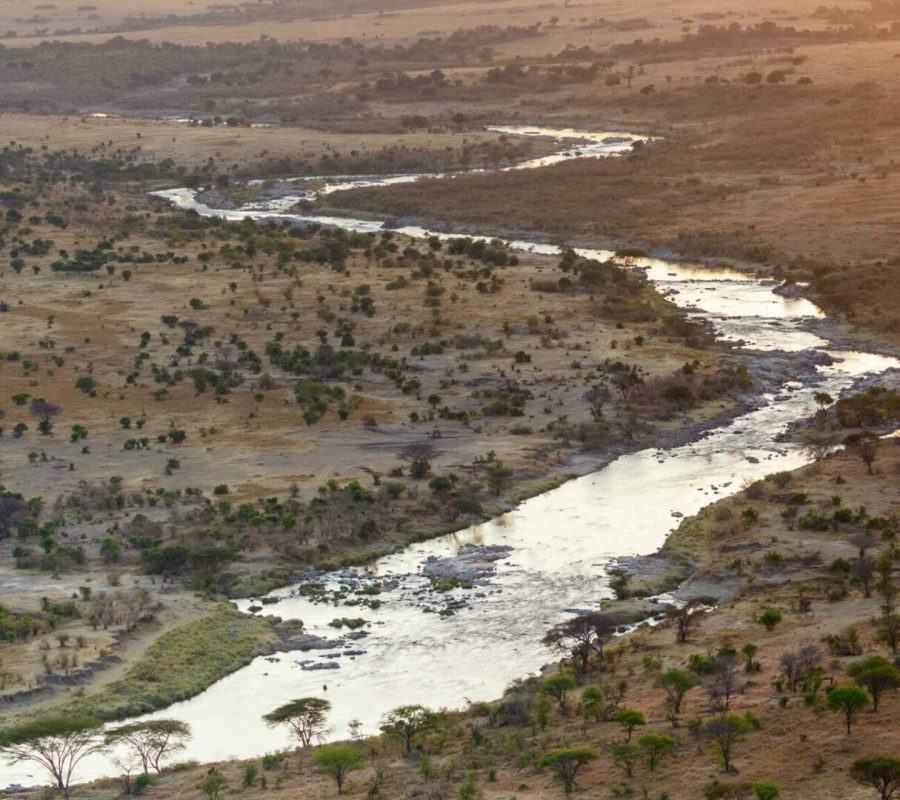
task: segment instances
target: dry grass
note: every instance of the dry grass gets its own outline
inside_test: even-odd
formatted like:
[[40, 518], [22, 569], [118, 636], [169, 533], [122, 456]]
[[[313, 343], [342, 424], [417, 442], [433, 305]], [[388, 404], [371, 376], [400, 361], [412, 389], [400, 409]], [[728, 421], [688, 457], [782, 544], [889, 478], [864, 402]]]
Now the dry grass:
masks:
[[275, 639], [271, 624], [262, 618], [244, 615], [223, 603], [209, 615], [163, 633], [130, 667], [123, 679], [100, 693], [86, 693], [63, 705], [60, 710], [92, 715], [104, 719], [117, 719], [149, 712], [195, 696], [219, 679], [247, 664]]

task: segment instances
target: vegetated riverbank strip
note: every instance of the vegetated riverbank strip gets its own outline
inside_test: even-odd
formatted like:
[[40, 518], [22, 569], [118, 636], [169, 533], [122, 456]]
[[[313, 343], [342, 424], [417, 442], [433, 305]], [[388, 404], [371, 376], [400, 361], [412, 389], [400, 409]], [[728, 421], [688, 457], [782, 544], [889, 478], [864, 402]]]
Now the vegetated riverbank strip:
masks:
[[344, 643], [304, 633], [302, 621], [241, 613], [229, 603], [221, 600], [213, 604], [210, 613], [164, 633], [130, 666], [123, 679], [111, 683], [101, 691], [88, 692], [78, 684], [96, 672], [74, 675], [67, 685], [74, 691], [44, 706], [38, 711], [31, 709], [32, 701], [46, 699], [43, 693], [28, 690], [6, 697], [3, 711], [22, 717], [56, 713], [85, 715], [108, 721], [124, 719], [159, 710], [198, 695], [220, 680], [246, 666], [257, 657], [298, 650], [331, 649]]
[[717, 340], [716, 344], [724, 361], [745, 366], [753, 387], [747, 391], [734, 391], [724, 397], [726, 407], [712, 415], [701, 419], [691, 418], [689, 412], [679, 417], [676, 427], [656, 430], [652, 439], [616, 440], [599, 452], [587, 450], [572, 454], [565, 463], [542, 474], [514, 478], [505, 500], [486, 510], [484, 520], [465, 519], [395, 532], [379, 541], [360, 547], [346, 548], [312, 564], [312, 568], [280, 568], [235, 584], [229, 592], [231, 598], [259, 597], [277, 589], [345, 568], [361, 566], [416, 543], [431, 540], [465, 529], [475, 522], [489, 521], [513, 510], [524, 501], [557, 488], [565, 482], [602, 470], [619, 457], [647, 449], [670, 450], [690, 444], [717, 428], [725, 427], [742, 415], [765, 404], [764, 395], [777, 393], [786, 382], [804, 375], [814, 377], [817, 367], [832, 363], [831, 357], [821, 351], [803, 351], [791, 352], [742, 350], [733, 345]]

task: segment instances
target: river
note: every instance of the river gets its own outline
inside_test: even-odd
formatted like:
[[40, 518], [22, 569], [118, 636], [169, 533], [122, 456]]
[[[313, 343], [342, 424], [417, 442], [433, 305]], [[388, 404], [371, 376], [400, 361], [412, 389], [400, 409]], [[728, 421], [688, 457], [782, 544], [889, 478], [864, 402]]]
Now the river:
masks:
[[[816, 350], [831, 354], [835, 362], [789, 382], [777, 392], [763, 397], [758, 407], [692, 443], [669, 450], [649, 449], [620, 457], [605, 468], [529, 500], [499, 518], [380, 559], [367, 569], [329, 575], [322, 579], [331, 589], [355, 581], [393, 584], [378, 596], [383, 604], [378, 609], [338, 607], [312, 599], [289, 586], [274, 592], [264, 612], [302, 620], [310, 632], [333, 638], [339, 635], [328, 623], [336, 617], [365, 617], [367, 636], [332, 649], [259, 658], [194, 698], [146, 717], [182, 719], [191, 725], [194, 737], [181, 758], [203, 761], [255, 757], [289, 745], [285, 730], [267, 728], [260, 715], [295, 697], [324, 696], [332, 703], [330, 738], [347, 738], [349, 721], [358, 719], [367, 733], [376, 732], [383, 713], [401, 704], [420, 703], [433, 707], [461, 708], [468, 702], [495, 699], [512, 680], [537, 671], [553, 657], [539, 642], [546, 630], [578, 609], [593, 609], [609, 594], [605, 573], [616, 557], [651, 553], [659, 548], [680, 518], [740, 489], [742, 482], [803, 465], [807, 459], [795, 446], [776, 440], [791, 423], [815, 412], [814, 391], [838, 395], [859, 378], [899, 367], [896, 359], [869, 353], [839, 351], [815, 332], [814, 320], [823, 316], [811, 302], [775, 295], [773, 283], [732, 271], [639, 257], [629, 262], [645, 269], [649, 280], [689, 312], [710, 319], [720, 336], [749, 349], [792, 352]], [[423, 605], [436, 605], [421, 566], [429, 556], [452, 556], [467, 542], [512, 547], [486, 586], [454, 590], [443, 598], [468, 600], [452, 617], [424, 611]], [[306, 192], [284, 191], [269, 201], [231, 210], [209, 208], [190, 190], [178, 189], [159, 193], [178, 207], [232, 218], [288, 218], [334, 224], [353, 230], [380, 230], [380, 222], [290, 215], [288, 211]], [[560, 137], [558, 155], [512, 168], [536, 168], [565, 159], [616, 156], [628, 151], [640, 137], [618, 134], [507, 128], [509, 133]], [[108, 758], [97, 756], [82, 762], [76, 775], [79, 781], [117, 774]], [[0, 767], [0, 784], [43, 782], [30, 766]], [[326, 190], [412, 179], [352, 178], [335, 180]], [[551, 245], [512, 240], [516, 249], [555, 253]], [[448, 234], [405, 226], [396, 232], [416, 236]], [[610, 251], [581, 249], [584, 256], [610, 259]], [[309, 670], [310, 664], [336, 662], [338, 669]], [[237, 603], [246, 612], [256, 601], [248, 598]]]

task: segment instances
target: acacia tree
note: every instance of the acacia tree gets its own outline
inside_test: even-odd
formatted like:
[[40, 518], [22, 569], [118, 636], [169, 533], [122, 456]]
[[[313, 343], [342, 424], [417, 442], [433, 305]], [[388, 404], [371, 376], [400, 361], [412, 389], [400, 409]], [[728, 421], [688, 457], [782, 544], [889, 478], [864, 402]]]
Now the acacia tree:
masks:
[[900, 759], [884, 756], [857, 759], [850, 768], [850, 777], [859, 784], [872, 787], [879, 792], [881, 800], [893, 800], [900, 792]]
[[674, 728], [677, 724], [677, 719], [681, 711], [685, 694], [697, 685], [697, 678], [689, 672], [675, 668], [670, 668], [658, 676], [655, 682], [656, 686], [663, 689], [666, 694], [667, 716]]
[[878, 711], [879, 702], [882, 694], [886, 690], [900, 688], [900, 670], [885, 658], [875, 655], [849, 666], [847, 673], [854, 678], [857, 685], [865, 688], [871, 696], [873, 713]]
[[554, 626], [543, 639], [544, 644], [568, 654], [577, 670], [583, 674], [589, 670], [591, 656], [596, 654], [602, 662], [605, 644], [615, 630], [616, 622], [607, 615], [592, 613], [579, 615]]
[[41, 433], [45, 435], [49, 434], [52, 430], [53, 426], [53, 420], [62, 413], [62, 409], [59, 405], [42, 400], [36, 399], [31, 402], [30, 411], [31, 415], [39, 420], [38, 428]]
[[416, 735], [433, 728], [437, 721], [437, 715], [426, 707], [419, 705], [405, 705], [394, 709], [386, 715], [380, 727], [382, 732], [403, 742], [406, 754], [411, 754], [413, 741]]
[[324, 746], [316, 750], [313, 755], [313, 762], [320, 770], [334, 778], [338, 790], [338, 794], [342, 794], [344, 782], [349, 772], [360, 769], [364, 766], [363, 756], [358, 747], [350, 744], [343, 744], [339, 743]]
[[732, 772], [733, 768], [731, 760], [733, 747], [752, 727], [748, 719], [732, 714], [724, 714], [709, 721], [702, 727], [702, 732], [705, 737], [714, 743], [719, 751], [723, 764], [723, 770], [727, 773]]
[[639, 737], [637, 741], [638, 746], [643, 750], [648, 769], [652, 772], [660, 761], [674, 752], [675, 746], [675, 741], [672, 737], [665, 735], [653, 733], [648, 733]]
[[409, 475], [415, 479], [423, 479], [429, 474], [432, 460], [439, 455], [440, 451], [433, 443], [427, 441], [408, 444], [399, 450], [397, 456], [403, 461], [409, 463]]
[[264, 715], [263, 718], [269, 726], [286, 724], [290, 729], [299, 742], [301, 747], [309, 747], [314, 739], [320, 740], [327, 728], [326, 723], [327, 715], [331, 707], [330, 702], [324, 699], [307, 697], [293, 700]]
[[559, 706], [560, 712], [564, 713], [566, 709], [566, 701], [569, 692], [575, 689], [576, 685], [574, 678], [570, 675], [562, 674], [557, 674], [549, 677], [544, 681], [541, 687], [542, 692], [556, 699]]
[[605, 712], [605, 699], [604, 694], [601, 688], [596, 686], [589, 686], [584, 689], [581, 698], [581, 704], [585, 718], [592, 718], [597, 722]]
[[646, 721], [643, 713], [635, 709], [627, 707], [621, 707], [614, 712], [612, 716], [613, 720], [619, 723], [625, 732], [626, 736], [625, 741], [630, 742], [634, 729], [641, 726], [645, 725]]
[[148, 773], [150, 767], [160, 772], [162, 759], [184, 749], [191, 735], [189, 726], [185, 723], [175, 719], [162, 719], [128, 724], [109, 731], [105, 737], [107, 745], [123, 744], [135, 753], [141, 764], [144, 774]]
[[624, 370], [616, 373], [611, 382], [619, 392], [624, 402], [628, 402], [629, 397], [636, 388], [644, 382], [642, 377], [638, 374], [636, 365], [629, 370]]
[[851, 726], [857, 715], [869, 702], [869, 695], [863, 688], [853, 685], [838, 685], [826, 693], [826, 705], [830, 710], [844, 714], [848, 736], [851, 734]]
[[625, 772], [628, 778], [632, 777], [634, 767], [638, 760], [641, 754], [641, 749], [635, 744], [624, 741], [614, 742], [611, 747], [611, 753], [614, 764]]
[[598, 758], [598, 753], [591, 747], [577, 747], [575, 748], [562, 748], [549, 751], [541, 758], [540, 765], [553, 769], [559, 779], [563, 782], [564, 790], [567, 794], [571, 793], [576, 785], [576, 777], [579, 771], [588, 763]]
[[103, 750], [105, 745], [98, 732], [101, 724], [99, 720], [88, 717], [48, 716], [4, 731], [0, 743], [0, 751], [6, 755], [11, 763], [34, 762], [50, 773], [64, 798], [69, 798], [69, 788], [75, 768], [85, 757]]

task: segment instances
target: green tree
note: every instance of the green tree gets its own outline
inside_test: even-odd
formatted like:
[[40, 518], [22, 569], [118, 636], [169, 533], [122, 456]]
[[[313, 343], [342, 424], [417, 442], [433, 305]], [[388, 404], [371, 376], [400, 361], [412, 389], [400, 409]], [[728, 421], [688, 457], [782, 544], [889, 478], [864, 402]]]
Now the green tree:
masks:
[[77, 443], [78, 441], [86, 439], [88, 435], [88, 429], [83, 425], [77, 424], [72, 426], [72, 432], [70, 436], [70, 441], [73, 443]]
[[620, 725], [626, 733], [626, 742], [630, 742], [634, 729], [646, 724], [645, 717], [641, 712], [629, 707], [620, 707], [612, 715], [613, 720], [620, 724]]
[[745, 672], [750, 673], [754, 670], [754, 659], [760, 649], [755, 643], [749, 643], [743, 646], [740, 652], [746, 657], [745, 668]]
[[770, 633], [782, 620], [782, 614], [778, 609], [770, 606], [766, 606], [758, 617], [759, 623], [763, 625]]
[[383, 733], [403, 742], [406, 754], [411, 754], [413, 742], [416, 735], [434, 728], [437, 722], [437, 717], [433, 712], [421, 705], [407, 705], [396, 708], [387, 714], [380, 727]]
[[641, 754], [641, 749], [635, 744], [625, 741], [613, 743], [611, 750], [613, 762], [616, 766], [625, 771], [627, 777], [632, 777], [634, 767]]
[[209, 800], [217, 800], [220, 794], [227, 786], [227, 781], [224, 775], [214, 767], [210, 767], [203, 780], [198, 784], [197, 789], [205, 794]]
[[647, 763], [648, 769], [654, 771], [658, 763], [664, 758], [672, 754], [675, 748], [675, 741], [672, 737], [660, 734], [652, 733], [646, 733], [638, 738], [637, 743], [643, 752]]
[[826, 695], [826, 705], [830, 711], [843, 713], [845, 717], [847, 735], [851, 735], [851, 726], [857, 715], [869, 702], [869, 696], [865, 689], [854, 685], [838, 685], [829, 690]]
[[592, 718], [596, 721], [602, 716], [605, 709], [605, 698], [602, 689], [596, 686], [589, 686], [584, 689], [581, 697], [583, 714], [587, 718]]
[[364, 758], [357, 745], [337, 743], [319, 747], [313, 754], [313, 762], [323, 773], [331, 776], [336, 782], [338, 794], [342, 794], [345, 779], [350, 772], [360, 769], [364, 766]]
[[882, 694], [886, 690], [900, 688], [900, 671], [890, 662], [881, 656], [869, 656], [862, 661], [851, 665], [846, 672], [854, 679], [857, 685], [865, 688], [871, 696], [873, 708], [873, 713], [878, 711], [879, 702]]
[[733, 714], [724, 714], [709, 721], [702, 727], [701, 732], [708, 740], [712, 741], [719, 751], [723, 764], [723, 770], [727, 773], [733, 771], [731, 758], [734, 745], [742, 739], [744, 735], [750, 731], [752, 726], [747, 719]]
[[501, 460], [493, 460], [489, 466], [487, 472], [487, 480], [488, 484], [495, 496], [499, 496], [502, 492], [512, 481], [514, 474], [513, 470], [505, 465]]
[[892, 757], [881, 756], [858, 759], [850, 768], [850, 777], [859, 784], [871, 787], [879, 792], [881, 800], [891, 800], [900, 794], [900, 760]]
[[572, 792], [576, 785], [576, 777], [579, 771], [588, 763], [598, 758], [598, 753], [591, 747], [577, 747], [575, 748], [564, 748], [552, 750], [544, 754], [540, 761], [541, 766], [551, 768], [562, 782], [564, 787], [564, 791], [568, 794]]
[[120, 560], [121, 554], [121, 544], [116, 540], [112, 538], [106, 538], [101, 542], [100, 551], [100, 555], [103, 561], [108, 564], [116, 563]]
[[765, 782], [759, 782], [752, 785], [756, 800], [778, 800], [781, 794], [779, 788], [773, 784]]
[[320, 739], [325, 732], [327, 715], [331, 707], [330, 702], [324, 699], [307, 697], [294, 700], [264, 715], [263, 718], [269, 726], [286, 724], [290, 729], [299, 742], [301, 747], [309, 747], [314, 739]]
[[567, 698], [570, 691], [576, 688], [576, 684], [574, 679], [571, 675], [561, 674], [556, 674], [547, 678], [543, 683], [540, 690], [545, 694], [551, 696], [556, 699], [561, 712], [565, 712]]
[[665, 691], [667, 712], [668, 716], [674, 727], [677, 723], [677, 718], [681, 711], [686, 693], [697, 685], [697, 679], [692, 673], [676, 668], [670, 668], [657, 677], [655, 685]]
[[552, 708], [552, 702], [549, 697], [543, 695], [536, 698], [533, 703], [531, 710], [532, 722], [542, 731], [546, 729]]
[[89, 376], [80, 376], [75, 383], [75, 388], [76, 388], [92, 397], [96, 396], [96, 392], [97, 384], [96, 380]]
[[99, 734], [100, 720], [81, 716], [45, 716], [18, 726], [5, 729], [0, 736], [0, 751], [13, 763], [31, 762], [40, 766], [50, 773], [63, 797], [68, 799], [70, 792], [70, 785], [75, 768], [85, 757], [103, 750], [105, 745]]
[[259, 768], [257, 764], [253, 763], [243, 764], [241, 768], [242, 774], [242, 787], [247, 788], [253, 786], [258, 775]]

